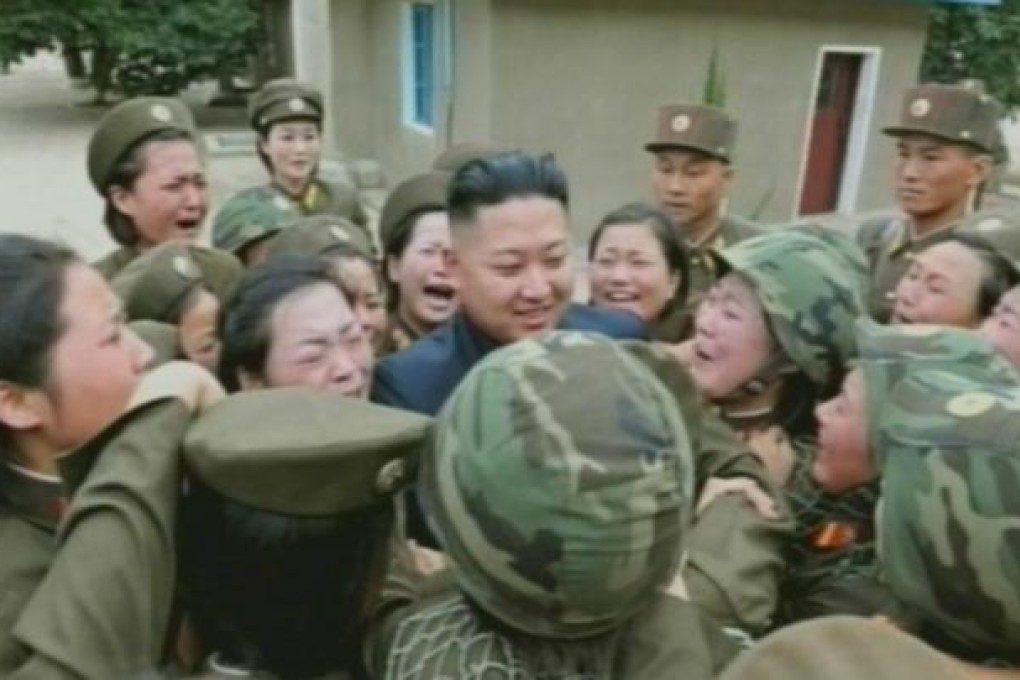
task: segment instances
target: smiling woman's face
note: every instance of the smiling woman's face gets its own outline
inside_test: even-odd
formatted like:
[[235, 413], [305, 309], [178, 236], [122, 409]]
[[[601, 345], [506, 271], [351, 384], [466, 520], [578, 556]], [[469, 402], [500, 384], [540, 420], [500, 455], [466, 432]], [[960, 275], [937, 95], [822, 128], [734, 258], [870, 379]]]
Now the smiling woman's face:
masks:
[[657, 319], [675, 295], [679, 282], [678, 276], [670, 272], [662, 246], [647, 225], [638, 223], [608, 226], [603, 230], [595, 247], [589, 271], [592, 302], [597, 306], [625, 310], [635, 314], [647, 322]]

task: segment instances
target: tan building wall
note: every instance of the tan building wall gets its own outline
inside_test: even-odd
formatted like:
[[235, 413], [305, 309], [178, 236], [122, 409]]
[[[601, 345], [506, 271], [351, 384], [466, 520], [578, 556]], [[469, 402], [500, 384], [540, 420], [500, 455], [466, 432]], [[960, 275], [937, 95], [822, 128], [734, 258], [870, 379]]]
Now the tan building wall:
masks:
[[915, 81], [924, 39], [926, 8], [889, 0], [603, 0], [436, 0], [451, 11], [453, 81], [439, 80], [437, 125], [431, 134], [406, 126], [402, 121], [401, 0], [330, 0], [333, 102], [337, 144], [346, 154], [380, 159], [391, 183], [425, 167], [447, 141], [487, 141], [555, 152], [571, 177], [576, 230], [585, 234], [602, 213], [625, 201], [648, 197], [649, 157], [641, 148], [651, 130], [651, 111], [658, 104], [700, 99], [711, 52], [716, 45], [726, 79], [727, 108], [741, 120], [731, 211], [747, 213], [763, 205], [762, 220], [777, 221], [790, 218], [796, 210], [816, 78], [822, 46], [849, 46], [869, 49], [877, 63], [875, 99], [859, 150], [863, 169], [853, 211], [871, 210], [890, 204], [892, 148], [879, 129], [898, 113], [900, 91]]

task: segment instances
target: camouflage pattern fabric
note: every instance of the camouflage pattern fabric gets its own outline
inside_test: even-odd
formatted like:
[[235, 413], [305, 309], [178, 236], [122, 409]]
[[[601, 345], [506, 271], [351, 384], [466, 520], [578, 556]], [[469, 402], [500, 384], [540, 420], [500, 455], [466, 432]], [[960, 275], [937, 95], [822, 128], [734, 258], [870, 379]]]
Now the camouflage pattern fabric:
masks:
[[433, 446], [427, 454], [419, 483], [433, 528], [458, 568], [458, 586], [472, 602], [504, 625], [540, 638], [580, 639], [608, 632], [646, 605], [676, 574], [691, 514], [695, 468], [686, 427], [674, 398], [648, 369], [624, 349], [601, 335], [559, 331], [539, 340], [527, 340], [493, 352], [470, 372], [440, 413]]
[[[881, 464], [887, 455], [888, 449], [878, 428], [883, 422], [888, 429], [899, 421], [890, 418], [890, 412], [896, 412], [895, 404], [888, 399], [890, 391], [911, 372], [922, 368], [947, 371], [959, 376], [970, 377], [990, 385], [1009, 386], [1020, 385], [1020, 374], [1004, 356], [982, 336], [970, 330], [926, 325], [898, 326], [883, 326], [863, 318], [856, 327], [867, 405], [871, 449], [877, 464]], [[911, 429], [914, 413], [908, 412], [897, 414], [902, 427]]]
[[[1004, 385], [994, 370], [983, 373], [975, 366], [963, 375], [950, 368], [931, 367], [915, 363], [885, 394], [872, 429], [874, 445], [882, 448], [883, 495], [878, 512], [878, 544], [883, 576], [898, 599], [949, 642], [953, 651], [967, 648], [966, 659], [996, 657], [1020, 663], [1020, 504], [1020, 385]], [[880, 398], [869, 391], [868, 399]]]
[[[813, 381], [822, 386], [832, 385], [842, 374], [846, 363], [856, 352], [853, 324], [864, 311], [864, 295], [861, 272], [864, 265], [863, 254], [856, 253], [853, 241], [833, 231], [826, 239], [810, 233], [803, 226], [795, 230], [782, 231], [744, 241], [718, 254], [724, 270], [738, 272], [754, 287], [775, 336], [788, 358]], [[841, 248], [833, 247], [834, 242], [844, 242]], [[848, 261], [856, 261], [855, 267], [848, 267]]]
[[213, 246], [236, 254], [248, 245], [278, 232], [287, 224], [300, 217], [300, 214], [287, 199], [268, 200], [261, 194], [242, 193], [229, 200], [216, 214], [212, 229]]

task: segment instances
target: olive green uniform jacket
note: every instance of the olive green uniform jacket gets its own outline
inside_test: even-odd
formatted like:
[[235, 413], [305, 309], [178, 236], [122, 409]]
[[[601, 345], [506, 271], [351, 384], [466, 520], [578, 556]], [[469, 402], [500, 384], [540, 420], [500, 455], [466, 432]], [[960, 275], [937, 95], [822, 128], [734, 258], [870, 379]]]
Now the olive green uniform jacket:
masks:
[[651, 325], [651, 337], [655, 340], [670, 343], [678, 343], [693, 336], [693, 322], [697, 307], [715, 282], [718, 274], [716, 260], [709, 254], [714, 251], [719, 251], [734, 244], [765, 233], [764, 229], [745, 219], [727, 214], [721, 220], [715, 232], [696, 246], [688, 244], [689, 252], [689, 267], [686, 299], [676, 301], [673, 308]]
[[[679, 598], [663, 594], [617, 631], [606, 636], [613, 665], [613, 677], [630, 680], [652, 680], [681, 678], [692, 680], [715, 677], [737, 653], [738, 647], [694, 605]], [[445, 678], [463, 678], [511, 677], [498, 671], [505, 662], [499, 650], [508, 638], [491, 627], [458, 592], [440, 599], [410, 615], [400, 623], [387, 659], [385, 674], [379, 677], [407, 680], [427, 680]], [[563, 642], [563, 655], [569, 655], [573, 642]], [[550, 641], [549, 646], [556, 647], [556, 641]]]
[[0, 495], [0, 678], [88, 679], [138, 678], [158, 667], [166, 645], [174, 590], [175, 562], [174, 528], [180, 479], [179, 444], [192, 417], [184, 405], [176, 400], [164, 400], [142, 406], [125, 415], [85, 447], [60, 461], [61, 477], [71, 504], [61, 513], [63, 493], [7, 468]]
[[909, 268], [912, 256], [935, 244], [946, 240], [953, 235], [955, 225], [950, 225], [920, 238], [912, 238], [907, 220], [901, 217], [885, 217], [866, 221], [860, 226], [857, 236], [857, 242], [866, 256], [870, 269], [871, 285], [867, 302], [869, 314], [880, 323], [888, 322], [892, 312], [893, 302], [891, 298], [900, 280]]

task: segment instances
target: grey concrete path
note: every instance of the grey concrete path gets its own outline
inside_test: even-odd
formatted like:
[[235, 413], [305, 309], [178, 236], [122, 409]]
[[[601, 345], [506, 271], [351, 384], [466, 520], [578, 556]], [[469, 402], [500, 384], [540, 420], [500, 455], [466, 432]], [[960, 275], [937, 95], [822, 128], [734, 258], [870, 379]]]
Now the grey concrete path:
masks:
[[[114, 247], [101, 222], [103, 204], [88, 182], [86, 171], [86, 149], [92, 129], [107, 108], [89, 105], [91, 91], [74, 88], [65, 76], [59, 58], [49, 54], [41, 54], [14, 67], [10, 74], [0, 76], [0, 231], [24, 233], [55, 240], [71, 246], [89, 261], [96, 259]], [[208, 167], [214, 206], [235, 190], [264, 180], [264, 172], [253, 154], [211, 154]], [[242, 110], [234, 108], [224, 109], [205, 107], [204, 102], [210, 94], [209, 88], [190, 89], [184, 96], [195, 112], [201, 129], [209, 137], [246, 130]]]

